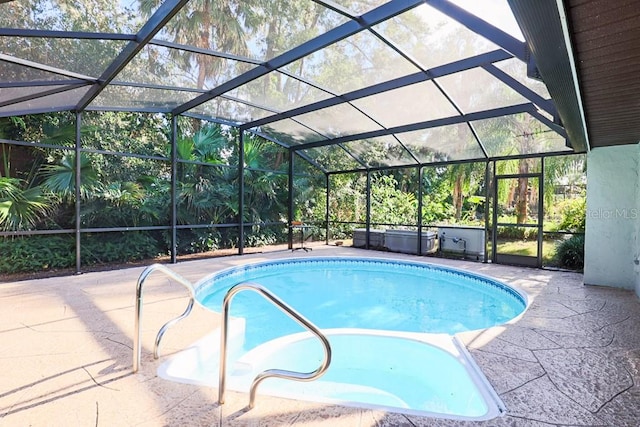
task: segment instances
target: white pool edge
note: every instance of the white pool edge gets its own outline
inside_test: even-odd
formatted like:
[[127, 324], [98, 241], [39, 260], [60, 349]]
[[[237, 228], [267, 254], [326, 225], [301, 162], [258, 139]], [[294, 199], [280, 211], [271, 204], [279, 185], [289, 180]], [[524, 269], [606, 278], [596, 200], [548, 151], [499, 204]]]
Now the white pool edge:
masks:
[[[506, 413], [506, 407], [465, 346], [457, 337], [445, 334], [434, 334], [346, 328], [323, 330], [326, 335], [351, 334], [381, 336], [400, 338], [416, 341], [435, 347], [451, 355], [462, 366], [477, 389], [487, 408], [487, 412], [480, 416], [468, 416], [389, 406], [334, 398], [327, 396], [302, 396], [298, 393], [289, 393], [283, 389], [274, 390], [262, 385], [258, 388], [258, 394], [262, 394], [291, 399], [362, 408], [411, 415], [463, 421], [483, 421], [493, 419]], [[174, 355], [158, 367], [158, 376], [171, 381], [218, 388], [218, 363], [215, 363], [208, 376], [195, 378], [192, 372], [187, 367], [198, 361], [215, 359], [219, 363], [219, 352], [220, 330], [215, 331], [197, 341], [186, 349]], [[227, 389], [248, 394], [247, 380], [251, 381], [254, 378], [240, 378], [227, 375]], [[276, 339], [261, 346], [275, 345], [279, 346], [311, 336], [307, 331]], [[235, 324], [230, 330], [229, 342], [233, 343], [233, 336], [244, 335], [244, 323], [242, 319], [232, 319]], [[247, 358], [255, 349], [239, 358], [229, 355], [230, 366], [246, 363], [251, 364], [251, 360]], [[232, 343], [229, 348], [233, 351], [234, 345]]]
[[484, 374], [482, 370], [464, 344], [457, 335], [452, 338], [454, 343], [458, 348], [462, 355], [463, 354], [466, 361], [471, 365], [472, 369], [467, 371], [474, 377], [473, 379], [476, 386], [481, 386], [481, 393], [486, 393], [485, 397], [485, 401], [489, 400], [493, 402], [499, 413], [499, 417], [506, 413], [506, 406], [500, 397]]

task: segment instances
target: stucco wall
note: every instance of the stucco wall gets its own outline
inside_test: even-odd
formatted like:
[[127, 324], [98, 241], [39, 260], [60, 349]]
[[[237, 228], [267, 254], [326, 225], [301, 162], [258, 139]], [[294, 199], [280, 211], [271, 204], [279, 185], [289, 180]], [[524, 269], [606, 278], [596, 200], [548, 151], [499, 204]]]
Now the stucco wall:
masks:
[[592, 149], [588, 156], [587, 181], [587, 214], [586, 225], [584, 282], [588, 284], [619, 287], [633, 289], [640, 295], [640, 266], [634, 264], [639, 255], [640, 243], [638, 235], [640, 228], [640, 144]]
[[[635, 250], [634, 261], [635, 283], [635, 287], [636, 293], [640, 298], [640, 217], [634, 222], [635, 222]], [[640, 215], [640, 142], [638, 145], [637, 170], [636, 168], [637, 175], [636, 186], [636, 206]]]

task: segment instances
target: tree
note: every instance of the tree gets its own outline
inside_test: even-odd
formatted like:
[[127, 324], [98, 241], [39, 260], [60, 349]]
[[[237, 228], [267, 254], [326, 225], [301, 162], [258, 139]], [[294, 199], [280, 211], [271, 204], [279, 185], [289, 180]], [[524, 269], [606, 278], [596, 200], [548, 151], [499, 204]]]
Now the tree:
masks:
[[423, 204], [422, 221], [424, 225], [435, 225], [442, 222], [449, 222], [455, 215], [450, 198], [452, 194], [451, 184], [447, 176], [447, 168], [440, 166], [423, 167], [423, 177], [421, 185], [423, 186]]
[[[74, 158], [68, 158], [59, 164], [53, 162], [61, 150], [53, 148], [46, 148], [26, 145], [22, 146], [3, 145], [2, 160], [4, 174], [1, 200], [2, 206], [1, 222], [3, 228], [15, 230], [36, 229], [42, 225], [44, 221], [54, 224], [60, 212], [66, 209], [59, 196], [70, 188], [55, 194], [60, 188], [53, 190], [45, 185], [46, 177], [44, 171], [48, 170], [53, 173], [56, 169], [75, 168], [67, 162], [74, 162]], [[19, 117], [6, 120], [2, 129], [2, 134], [16, 140], [30, 140], [53, 146], [72, 146], [75, 141], [75, 126], [69, 114], [59, 113]], [[73, 169], [67, 179], [76, 180]], [[75, 180], [70, 190], [73, 194], [75, 186]]]
[[[43, 187], [52, 192], [62, 197], [63, 200], [75, 201], [76, 177], [76, 158], [75, 154], [65, 154], [58, 164], [46, 164], [41, 167], [39, 173], [44, 178]], [[81, 198], [87, 199], [98, 189], [100, 185], [98, 177], [98, 173], [93, 166], [89, 157], [86, 153], [82, 153], [80, 159], [80, 172], [81, 176], [80, 193]]]
[[545, 158], [544, 167], [544, 205], [546, 211], [551, 211], [556, 202], [555, 198], [556, 194], [560, 195], [564, 198], [582, 197], [582, 193], [585, 191], [586, 183], [586, 156], [582, 155], [572, 155], [568, 156], [556, 156]]
[[[252, 1], [235, 2], [208, 0], [196, 0], [188, 3], [183, 8], [164, 28], [174, 43], [193, 46], [204, 49], [233, 53], [237, 55], [246, 54], [247, 50], [244, 34], [243, 23], [249, 22], [244, 19], [250, 11]], [[172, 50], [171, 55], [176, 62], [184, 71], [189, 72], [194, 62], [197, 69], [196, 88], [200, 89], [220, 83], [217, 79], [224, 70], [221, 62], [212, 56]], [[140, 0], [140, 10], [144, 16], [149, 17], [163, 1], [159, 0]]]
[[267, 170], [271, 168], [269, 164], [275, 153], [282, 150], [274, 144], [256, 136], [247, 136], [244, 141], [245, 179], [245, 187], [248, 191], [245, 195], [245, 205], [248, 209], [251, 216], [250, 221], [259, 222], [269, 219], [277, 219], [278, 213], [286, 211], [286, 189], [288, 184], [286, 175], [262, 170]]
[[44, 218], [50, 213], [54, 206], [50, 198], [41, 191], [40, 187], [24, 188], [23, 183], [19, 179], [4, 177], [0, 177], [0, 229], [3, 231], [14, 231], [31, 229], [37, 225], [40, 220]]
[[[209, 124], [195, 126], [195, 130], [189, 127], [190, 123], [182, 120], [177, 139], [178, 172], [178, 221], [182, 224], [221, 223], [228, 223], [237, 212], [237, 203], [238, 193], [234, 182], [237, 178], [237, 169], [230, 165], [229, 159], [233, 157], [233, 152], [228, 135], [224, 134], [219, 125]], [[171, 150], [168, 143], [164, 152]]]
[[406, 192], [398, 188], [398, 183], [394, 177], [389, 175], [380, 175], [372, 179], [371, 192], [371, 221], [374, 223], [388, 223], [400, 225], [417, 224], [417, 200], [414, 192]]
[[451, 196], [453, 207], [455, 214], [454, 219], [459, 222], [462, 218], [463, 210], [466, 199], [477, 194], [481, 187], [483, 187], [484, 175], [484, 163], [464, 163], [462, 164], [456, 164], [452, 165], [447, 168], [446, 176], [452, 188]]

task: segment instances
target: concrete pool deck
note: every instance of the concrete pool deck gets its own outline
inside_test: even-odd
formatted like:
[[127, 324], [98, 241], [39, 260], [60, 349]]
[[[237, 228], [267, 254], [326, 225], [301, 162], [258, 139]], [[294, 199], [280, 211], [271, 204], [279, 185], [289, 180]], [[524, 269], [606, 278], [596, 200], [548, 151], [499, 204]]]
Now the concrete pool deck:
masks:
[[443, 264], [493, 277], [526, 291], [532, 304], [524, 315], [510, 324], [462, 336], [475, 360], [506, 405], [507, 415], [482, 422], [455, 421], [275, 398], [258, 393], [255, 408], [247, 412], [248, 395], [228, 391], [225, 405], [217, 405], [217, 389], [164, 381], [156, 375], [157, 366], [171, 354], [186, 347], [218, 325], [218, 316], [196, 305], [191, 316], [166, 332], [159, 361], [151, 355], [155, 335], [164, 322], [184, 311], [188, 296], [183, 288], [160, 273], [153, 273], [145, 285], [141, 369], [132, 374], [132, 344], [134, 325], [135, 283], [144, 267], [0, 284], [0, 426], [363, 426], [640, 426], [640, 302], [632, 291], [582, 285], [582, 274], [421, 257], [324, 245], [308, 253], [284, 251], [183, 262], [168, 267], [194, 282], [217, 270], [246, 263], [288, 257], [327, 256], [357, 256], [398, 258]]

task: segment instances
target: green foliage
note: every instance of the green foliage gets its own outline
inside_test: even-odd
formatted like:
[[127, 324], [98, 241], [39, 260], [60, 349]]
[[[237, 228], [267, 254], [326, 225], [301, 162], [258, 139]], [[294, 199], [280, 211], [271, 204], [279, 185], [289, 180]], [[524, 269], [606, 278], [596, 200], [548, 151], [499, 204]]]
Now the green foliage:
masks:
[[0, 177], [0, 230], [7, 231], [25, 230], [35, 227], [41, 218], [45, 217], [53, 208], [52, 202], [48, 196], [42, 193], [40, 187], [28, 188], [23, 188], [24, 182], [17, 179]]
[[[177, 238], [177, 254], [192, 254], [213, 251], [222, 247], [222, 235], [219, 230], [195, 229], [187, 229], [178, 231]], [[170, 237], [168, 233], [165, 233], [165, 246], [168, 252], [170, 245]]]
[[70, 268], [75, 265], [75, 238], [68, 236], [33, 236], [31, 237], [0, 238], [0, 251], [3, 255], [0, 259], [0, 273], [14, 273], [31, 272]]
[[364, 221], [366, 214], [366, 177], [362, 174], [341, 174], [331, 176], [330, 185], [329, 216], [331, 222], [350, 222], [359, 222]]
[[115, 182], [95, 192], [88, 200], [82, 202], [81, 219], [83, 227], [90, 227], [147, 226], [162, 223], [161, 219], [169, 220], [167, 205], [169, 201], [167, 196], [153, 191], [153, 188], [145, 188], [141, 183], [125, 182]]
[[503, 227], [498, 227], [497, 233], [498, 239], [510, 239], [529, 240], [537, 238], [537, 228], [531, 227], [526, 227], [507, 226]]
[[466, 163], [447, 166], [442, 176], [446, 181], [450, 194], [446, 201], [448, 205], [452, 205], [454, 217], [448, 219], [450, 223], [469, 223], [475, 220], [477, 208], [484, 202], [484, 197], [478, 195], [483, 190], [485, 170], [485, 165], [482, 163]]
[[[97, 152], [81, 155], [81, 228], [168, 225], [171, 220], [171, 172], [168, 117], [156, 114], [84, 112], [83, 119], [82, 147]], [[0, 185], [0, 222], [5, 229], [66, 229], [75, 227], [75, 152], [60, 148], [73, 146], [75, 124], [71, 115], [42, 115], [9, 121], [2, 131], [10, 138], [28, 138], [52, 146], [20, 148], [34, 171], [40, 169], [40, 174], [22, 172]], [[177, 224], [233, 224], [239, 221], [240, 189], [238, 131], [180, 116], [178, 123]], [[421, 184], [423, 199], [423, 224], [474, 223], [484, 212], [484, 163], [423, 167], [423, 182], [417, 182], [417, 168], [397, 169], [371, 174], [371, 221], [380, 224], [413, 225], [417, 223], [417, 195]], [[288, 235], [286, 227], [260, 225], [266, 222], [286, 222], [288, 203], [287, 153], [282, 147], [254, 135], [244, 134], [244, 222], [253, 224], [245, 229], [245, 245], [258, 246], [282, 242]], [[142, 233], [104, 233], [83, 236], [83, 264], [125, 261], [169, 252], [170, 235], [162, 230]], [[332, 238], [348, 238], [355, 224], [366, 221], [366, 173], [330, 174], [329, 212]], [[312, 164], [297, 156], [294, 165], [294, 218], [317, 224], [325, 222], [325, 175]], [[238, 227], [179, 229], [178, 253], [185, 254], [238, 246]], [[566, 230], [584, 229], [584, 203], [554, 203], [559, 214], [553, 219]], [[73, 267], [75, 254], [72, 248], [53, 251], [42, 250], [49, 255], [30, 264], [29, 268], [46, 269], [61, 263]], [[342, 164], [353, 164], [353, 159], [327, 150], [318, 150], [317, 162], [331, 171], [339, 170]], [[359, 155], [370, 165], [384, 164], [386, 146], [372, 144]], [[499, 228], [499, 237], [516, 240], [530, 239], [533, 228]], [[33, 212], [22, 219], [17, 215], [18, 200], [39, 201], [31, 206]], [[16, 172], [10, 165], [13, 153], [2, 151], [3, 171]], [[264, 84], [274, 93], [287, 82], [270, 81]], [[567, 190], [564, 194], [554, 193], [555, 198], [574, 196], [580, 191]], [[313, 239], [324, 237], [324, 228], [319, 225]], [[503, 163], [517, 171], [518, 162]], [[131, 238], [131, 244], [122, 245], [119, 241]], [[65, 250], [74, 256], [65, 258]], [[546, 231], [550, 221], [545, 218]]]
[[423, 198], [423, 224], [428, 225], [436, 225], [439, 223], [446, 222], [450, 219], [453, 223], [453, 215], [454, 211], [452, 206], [443, 202], [441, 198], [436, 198], [432, 195]]
[[160, 244], [146, 232], [115, 232], [113, 233], [104, 233], [83, 235], [81, 245], [81, 255], [83, 264], [88, 265], [103, 264], [117, 262], [127, 262], [154, 258], [161, 254]]
[[[294, 214], [292, 218], [309, 222], [325, 222], [326, 193], [324, 177], [318, 175], [314, 176], [294, 176]], [[284, 221], [284, 211], [278, 213]]]
[[554, 156], [545, 158], [544, 167], [544, 206], [548, 216], [555, 217], [558, 206], [558, 198], [567, 199], [578, 197], [583, 197], [586, 190], [586, 155], [580, 154], [581, 155], [559, 156]]
[[[75, 191], [76, 185], [75, 181], [76, 171], [76, 158], [75, 154], [67, 154], [60, 159], [59, 163], [47, 164], [41, 166], [39, 173], [44, 179], [43, 187], [50, 191], [59, 195], [65, 200], [75, 200]], [[94, 168], [89, 157], [86, 153], [82, 153], [80, 157], [80, 170], [81, 175], [80, 192], [81, 198], [88, 198], [91, 194], [99, 186], [98, 177], [98, 173]]]
[[276, 230], [271, 227], [267, 227], [253, 226], [250, 231], [245, 231], [245, 244], [249, 247], [259, 247], [284, 242], [283, 237], [285, 236], [282, 234], [278, 234]]
[[[193, 161], [215, 164], [224, 164], [228, 140], [218, 125], [208, 124], [198, 129], [193, 135], [183, 134], [178, 137], [176, 144], [178, 158], [182, 160]], [[165, 156], [170, 157], [170, 144], [167, 144]]]
[[[0, 259], [0, 273], [18, 273], [65, 269], [75, 267], [75, 238], [71, 236], [39, 236], [8, 238], [0, 238], [0, 251], [3, 255]], [[127, 262], [155, 258], [161, 251], [158, 242], [146, 232], [132, 232], [124, 233], [118, 232], [97, 234], [83, 235], [82, 239], [81, 254], [83, 265], [92, 265], [119, 262]]]
[[586, 224], [586, 198], [577, 198], [579, 199], [574, 199], [564, 202], [561, 208], [561, 220], [558, 228], [562, 230], [578, 232], [584, 232]]
[[415, 224], [417, 221], [417, 201], [416, 196], [412, 193], [405, 192], [398, 188], [398, 183], [394, 177], [389, 175], [381, 175], [372, 180], [371, 187], [371, 218], [372, 222], [376, 223], [399, 224]]
[[584, 235], [575, 235], [563, 241], [556, 247], [555, 260], [558, 265], [568, 268], [581, 270], [584, 266], [584, 247], [585, 239]]
[[443, 168], [432, 167], [430, 168], [424, 168], [423, 175], [423, 224], [428, 225], [433, 225], [453, 219], [456, 211], [449, 200], [452, 195], [451, 189], [447, 175], [447, 169]]

